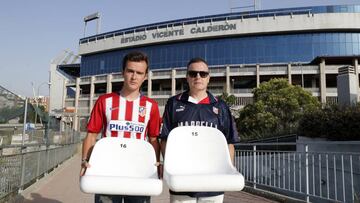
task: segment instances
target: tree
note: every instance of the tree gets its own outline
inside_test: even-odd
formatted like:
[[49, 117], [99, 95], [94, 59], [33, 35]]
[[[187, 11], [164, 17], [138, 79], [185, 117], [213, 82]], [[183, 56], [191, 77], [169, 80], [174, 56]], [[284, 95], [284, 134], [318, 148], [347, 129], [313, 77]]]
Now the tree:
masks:
[[308, 92], [303, 89], [299, 86], [294, 86], [288, 83], [287, 79], [270, 79], [272, 80], [260, 84], [259, 88], [255, 88], [253, 91], [254, 97], [254, 103], [246, 106], [240, 111], [240, 116], [237, 122], [238, 128], [241, 136], [249, 138], [271, 136], [275, 136], [281, 134], [287, 134], [295, 132], [297, 129], [298, 123], [302, 115], [306, 112], [320, 107], [319, 101]]
[[236, 99], [237, 98], [233, 95], [229, 95], [229, 94], [224, 92], [223, 94], [217, 97], [217, 98], [222, 100], [226, 102], [229, 107], [233, 107], [231, 106], [235, 105]]

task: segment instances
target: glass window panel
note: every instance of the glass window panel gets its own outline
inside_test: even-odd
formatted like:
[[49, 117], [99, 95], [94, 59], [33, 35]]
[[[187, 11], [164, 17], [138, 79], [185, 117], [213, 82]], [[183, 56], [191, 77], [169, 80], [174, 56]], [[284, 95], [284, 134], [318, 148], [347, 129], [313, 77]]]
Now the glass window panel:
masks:
[[358, 39], [359, 35], [358, 33], [352, 33], [352, 43], [355, 43], [359, 41]]
[[353, 43], [353, 54], [355, 55], [359, 55], [359, 43]]
[[360, 11], [360, 5], [354, 5], [354, 12], [355, 12], [359, 13]]
[[320, 43], [325, 43], [326, 41], [326, 35], [324, 34], [320, 34]]
[[344, 34], [346, 35], [346, 41], [347, 43], [351, 42], [352, 38], [352, 35], [349, 33]]
[[314, 58], [320, 55], [320, 43], [314, 43], [313, 46], [313, 51], [314, 49], [313, 54], [314, 52], [313, 58]]
[[339, 56], [340, 55], [346, 55], [346, 44], [344, 43], [340, 43], [339, 46], [340, 50], [339, 48], [340, 52]]
[[340, 43], [333, 43], [333, 54], [336, 55], [340, 55]]
[[352, 55], [353, 48], [352, 47], [352, 43], [346, 43], [346, 55]]
[[328, 43], [332, 41], [332, 34], [330, 33], [326, 33], [325, 36], [326, 42]]
[[345, 43], [346, 41], [345, 34], [344, 33], [340, 33], [339, 35], [340, 43]]
[[320, 35], [318, 34], [313, 34], [312, 39], [313, 43], [318, 43], [320, 40]]

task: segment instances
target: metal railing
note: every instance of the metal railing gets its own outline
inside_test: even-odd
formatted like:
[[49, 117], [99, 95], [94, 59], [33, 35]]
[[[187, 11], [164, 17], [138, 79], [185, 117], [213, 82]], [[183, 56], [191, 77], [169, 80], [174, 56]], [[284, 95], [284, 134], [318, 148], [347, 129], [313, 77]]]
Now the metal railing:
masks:
[[236, 153], [235, 164], [239, 171], [244, 175], [247, 185], [256, 188], [260, 188], [300, 199], [304, 199], [308, 202], [334, 201], [345, 202], [354, 202], [359, 201], [360, 195], [360, 142], [300, 142], [296, 143], [262, 143], [236, 144]]
[[107, 79], [107, 75], [97, 75], [99, 76], [95, 76], [95, 81], [106, 81]]
[[10, 155], [4, 155], [0, 156], [0, 202], [4, 200], [8, 195], [18, 192], [22, 191], [25, 187], [27, 185], [36, 180], [43, 175], [47, 173], [52, 169], [56, 167], [76, 153], [78, 146], [77, 142], [72, 144], [63, 145], [55, 146], [51, 146], [31, 145], [22, 147], [22, 152]]
[[243, 88], [239, 89], [231, 89], [231, 93], [252, 93], [253, 89], [249, 88]]

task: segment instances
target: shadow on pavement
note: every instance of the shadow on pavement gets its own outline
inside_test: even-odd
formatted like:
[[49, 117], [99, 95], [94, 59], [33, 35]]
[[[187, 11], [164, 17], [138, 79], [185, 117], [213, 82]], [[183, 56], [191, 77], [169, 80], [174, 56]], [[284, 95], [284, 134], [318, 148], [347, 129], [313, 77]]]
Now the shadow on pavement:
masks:
[[26, 199], [21, 195], [18, 196], [14, 202], [15, 203], [61, 203], [60, 201], [48, 198], [46, 198], [41, 195], [37, 193], [31, 193], [31, 199]]

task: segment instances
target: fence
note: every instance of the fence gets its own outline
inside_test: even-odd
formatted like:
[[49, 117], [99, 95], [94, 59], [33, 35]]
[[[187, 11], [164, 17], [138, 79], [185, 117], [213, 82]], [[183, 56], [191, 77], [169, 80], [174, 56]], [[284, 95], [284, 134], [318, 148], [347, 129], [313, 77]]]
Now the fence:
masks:
[[300, 142], [296, 143], [262, 143], [240, 144], [236, 144], [236, 153], [235, 164], [239, 171], [244, 175], [247, 185], [255, 188], [259, 188], [297, 198], [304, 199], [308, 202], [326, 202], [330, 201], [349, 202], [358, 202], [360, 193], [360, 142]]
[[69, 158], [76, 153], [80, 142], [78, 133], [72, 132], [78, 135], [67, 136], [70, 137], [77, 137], [70, 142], [64, 144], [51, 145], [37, 144], [30, 144], [22, 146], [14, 145], [0, 146], [0, 151], [4, 154], [0, 155], [0, 202], [4, 201], [8, 196], [18, 191], [20, 191], [25, 187], [33, 182]]

